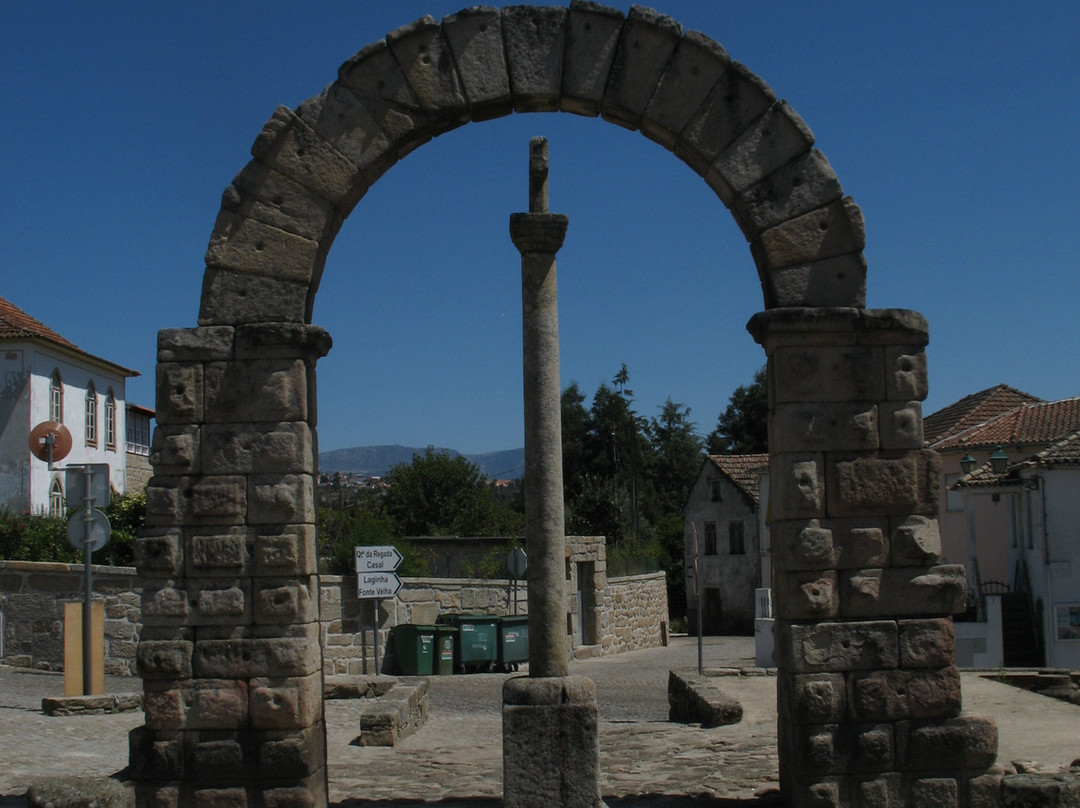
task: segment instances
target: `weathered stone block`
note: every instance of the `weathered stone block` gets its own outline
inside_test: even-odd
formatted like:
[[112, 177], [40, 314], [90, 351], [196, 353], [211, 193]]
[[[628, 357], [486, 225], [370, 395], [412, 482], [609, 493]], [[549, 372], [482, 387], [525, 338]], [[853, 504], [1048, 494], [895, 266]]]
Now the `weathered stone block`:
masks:
[[134, 544], [134, 552], [135, 564], [141, 575], [152, 577], [173, 577], [183, 572], [183, 540], [179, 529], [172, 528], [162, 529], [143, 529], [136, 538]]
[[142, 619], [145, 626], [175, 625], [184, 623], [190, 612], [190, 605], [187, 592], [174, 586], [172, 581], [157, 582], [152, 580], [145, 583], [142, 598]]
[[921, 448], [924, 442], [921, 403], [917, 401], [883, 402], [879, 404], [879, 424], [881, 448], [888, 450], [913, 450]]
[[672, 151], [680, 134], [706, 99], [709, 93], [730, 65], [730, 59], [724, 49], [711, 38], [697, 31], [689, 31], [679, 41], [641, 120], [641, 132]]
[[157, 731], [148, 730], [144, 725], [131, 730], [129, 734], [129, 761], [132, 773], [139, 780], [178, 780], [183, 776], [184, 766], [184, 750], [181, 732]]
[[212, 363], [206, 366], [205, 374], [206, 394], [206, 423], [264, 422], [273, 423], [307, 420], [308, 391], [306, 367], [303, 359], [247, 360], [226, 363]]
[[924, 401], [928, 393], [928, 377], [926, 355], [923, 349], [926, 343], [921, 341], [915, 345], [893, 346], [886, 349], [885, 360], [887, 370], [886, 397], [891, 400], [898, 401], [916, 400]]
[[734, 211], [748, 241], [769, 228], [842, 198], [842, 189], [840, 183], [824, 155], [816, 150], [811, 150], [775, 171], [737, 195]]
[[966, 604], [966, 579], [962, 565], [941, 565], [934, 567], [911, 567], [859, 570], [841, 573], [841, 614], [850, 617], [903, 617], [947, 615], [962, 612]]
[[182, 362], [193, 363], [226, 360], [232, 357], [232, 342], [234, 327], [223, 325], [221, 326], [178, 329], [164, 329], [158, 332], [157, 343], [157, 361], [164, 363]]
[[850, 673], [848, 704], [851, 718], [857, 721], [896, 721], [917, 718], [951, 718], [959, 714], [961, 703], [959, 672], [955, 667], [939, 669], [899, 670], [894, 669]]
[[209, 578], [205, 580], [187, 580], [188, 589], [195, 601], [196, 613], [193, 617], [199, 625], [233, 625], [251, 623], [251, 583], [249, 579], [221, 579]]
[[200, 739], [198, 733], [190, 733], [195, 739], [186, 757], [194, 771], [198, 772], [199, 779], [205, 781], [220, 780], [225, 777], [235, 780], [248, 774], [251, 767], [250, 761], [245, 760], [244, 750], [236, 734], [231, 738], [221, 738], [209, 740]]
[[313, 445], [310, 427], [304, 422], [288, 422], [263, 426], [253, 431], [249, 425], [209, 425], [203, 429], [203, 472], [209, 474], [240, 474], [281, 472], [286, 473], [312, 472], [313, 468]]
[[190, 641], [174, 640], [153, 641], [141, 640], [138, 645], [136, 662], [138, 675], [144, 679], [167, 679], [176, 680], [187, 679], [192, 676], [192, 660], [193, 645]]
[[591, 3], [572, 2], [567, 17], [560, 107], [564, 111], [589, 116], [598, 116], [601, 101], [619, 39], [622, 25], [625, 18], [622, 12], [612, 8]]
[[[356, 166], [363, 181], [356, 186], [354, 195], [358, 201], [366, 192], [362, 185], [370, 186], [398, 160], [398, 154], [390, 138], [375, 119], [370, 109], [371, 101], [361, 99], [340, 80], [325, 89], [320, 95], [302, 102], [296, 109], [296, 114], [322, 138]], [[308, 209], [295, 204], [297, 218], [304, 213], [299, 225], [305, 229], [301, 234], [322, 241], [333, 236], [340, 226], [343, 213], [334, 206], [325, 215], [325, 221], [321, 235], [309, 235], [320, 219], [316, 197]], [[283, 195], [279, 197], [284, 203], [292, 199]], [[288, 214], [293, 215], [294, 211], [289, 209]]]
[[[966, 785], [968, 804], [969, 808], [1003, 808], [1002, 785], [1004, 774], [1004, 770], [996, 766], [990, 771], [968, 779]], [[1080, 799], [1080, 791], [1076, 796]]]
[[156, 419], [159, 426], [166, 426], [178, 424], [195, 424], [201, 422], [203, 415], [203, 369], [200, 364], [183, 362], [159, 362], [156, 367]]
[[751, 244], [751, 251], [759, 267], [778, 269], [812, 264], [827, 259], [861, 252], [865, 245], [865, 224], [860, 209], [849, 196], [812, 211], [786, 221], [761, 233]]
[[[726, 148], [721, 153], [713, 164], [709, 174], [717, 173], [734, 194], [740, 194], [773, 172], [810, 150], [814, 142], [814, 135], [806, 124], [785, 101], [779, 100], [757, 119]], [[715, 180], [706, 177], [710, 184]]]
[[246, 790], [242, 788], [193, 788], [186, 796], [183, 802], [184, 805], [190, 805], [194, 808], [248, 808], [249, 804]]
[[902, 620], [898, 622], [899, 636], [900, 664], [902, 668], [935, 668], [952, 666], [955, 656], [955, 628], [951, 618], [942, 618]]
[[260, 578], [254, 596], [254, 622], [258, 623], [278, 625], [286, 623], [305, 623], [319, 620], [319, 589], [317, 576], [310, 576], [306, 579], [286, 579]]
[[773, 356], [773, 379], [771, 383], [777, 395], [776, 404], [787, 403], [865, 401], [874, 402], [884, 399], [883, 356], [880, 349], [870, 346], [796, 345], [778, 349]]
[[913, 771], [923, 770], [940, 771], [971, 769], [986, 769], [993, 765], [997, 752], [997, 730], [993, 721], [987, 718], [964, 715], [956, 718], [911, 728], [907, 742], [905, 759], [897, 762], [900, 766]]
[[562, 83], [562, 75], [567, 9], [560, 7], [544, 6], [509, 6], [502, 10], [502, 29], [514, 110], [520, 112], [558, 110]]
[[308, 324], [287, 322], [278, 323], [244, 324], [236, 327], [234, 341], [236, 359], [292, 360], [297, 359], [303, 360], [309, 367], [313, 367], [318, 359], [326, 355], [332, 346], [332, 340], [329, 334], [321, 327]]
[[335, 234], [340, 227], [342, 215], [333, 204], [257, 160], [249, 162], [236, 176], [223, 194], [221, 206], [223, 210], [313, 242], [318, 242]]
[[313, 725], [322, 717], [322, 676], [320, 672], [308, 676], [281, 678], [255, 678], [250, 681], [250, 714], [253, 729], [262, 730], [304, 729]]
[[317, 572], [315, 525], [290, 525], [281, 527], [268, 526], [259, 529], [255, 544], [256, 575], [309, 575]]
[[865, 307], [867, 262], [861, 252], [857, 252], [781, 269], [759, 269], [767, 307], [815, 307], [834, 306]]
[[324, 728], [322, 722], [318, 721], [313, 726], [291, 731], [273, 731], [263, 730], [259, 733], [258, 758], [259, 771], [262, 776], [276, 779], [304, 777], [325, 767], [325, 753]]
[[911, 784], [911, 794], [912, 804], [922, 806], [931, 806], [943, 808], [956, 808], [960, 805], [959, 798], [959, 788], [957, 780], [953, 778], [936, 777], [916, 779]]
[[191, 577], [219, 575], [236, 576], [244, 571], [248, 564], [250, 555], [249, 544], [249, 531], [243, 528], [235, 528], [230, 531], [207, 535], [197, 533], [191, 537], [187, 573]]
[[864, 621], [860, 622], [825, 622], [808, 625], [786, 625], [778, 623], [777, 654], [783, 656], [783, 664], [791, 665], [792, 673], [839, 672], [896, 668], [898, 661], [897, 623], [890, 621]]
[[386, 41], [420, 107], [427, 115], [432, 134], [438, 134], [467, 122], [469, 118], [469, 109], [454, 62], [453, 54], [442, 32], [441, 26], [429, 15], [387, 34]]
[[819, 454], [787, 453], [780, 447], [771, 457], [770, 463], [772, 515], [776, 520], [825, 517], [825, 502], [826, 490], [823, 455]]
[[368, 186], [360, 176], [358, 168], [329, 144], [292, 110], [282, 106], [277, 108], [253, 143], [251, 150], [252, 155], [268, 166], [327, 200], [344, 212], [350, 211]]
[[[298, 677], [307, 676], [319, 670], [321, 663], [318, 640], [319, 628], [317, 623], [294, 626], [289, 635], [252, 636], [240, 638], [227, 637], [196, 640], [193, 656], [193, 669], [196, 677], [245, 679], [255, 676]], [[263, 626], [267, 630], [281, 632], [282, 626]]]
[[512, 108], [512, 101], [499, 10], [492, 6], [478, 6], [444, 17], [442, 21], [443, 32], [453, 53], [472, 120], [480, 121], [508, 114]]
[[238, 523], [242, 521], [247, 507], [246, 486], [246, 477], [234, 476], [201, 477], [195, 480], [185, 492], [188, 496], [185, 508], [185, 516], [194, 520], [209, 521], [221, 524]]
[[205, 257], [207, 266], [227, 269], [304, 283], [311, 283], [319, 252], [319, 243], [226, 209], [222, 209], [216, 221]]
[[600, 113], [605, 119], [631, 129], [638, 128], [642, 115], [662, 76], [665, 68], [679, 41], [683, 27], [671, 18], [641, 6], [632, 6], [622, 27], [619, 43], [613, 59]]
[[248, 524], [273, 524], [314, 523], [315, 514], [314, 505], [314, 482], [311, 475], [303, 474], [288, 475], [253, 475], [250, 479], [248, 499]]
[[385, 40], [380, 40], [367, 46], [339, 68], [339, 78], [359, 99], [382, 131], [388, 136], [399, 158], [431, 139], [434, 133], [428, 119]]
[[891, 521], [894, 525], [891, 536], [891, 565], [896, 566], [929, 566], [937, 564], [942, 558], [941, 538], [937, 519], [918, 515], [904, 518], [894, 517]]
[[870, 808], [904, 808], [905, 804], [902, 775], [894, 773], [883, 773], [868, 779], [855, 778], [851, 785], [851, 799], [853, 805], [866, 806]]
[[876, 405], [866, 402], [809, 402], [778, 404], [774, 409], [771, 421], [773, 431], [769, 434], [784, 451], [803, 452], [873, 450], [879, 447], [878, 419], [878, 409]]
[[828, 511], [831, 516], [860, 516], [917, 514], [936, 515], [938, 497], [937, 484], [941, 461], [932, 452], [909, 452], [898, 457], [876, 455], [848, 456], [831, 456], [827, 473], [830, 480], [828, 491]]
[[790, 676], [790, 688], [780, 688], [780, 694], [790, 692], [790, 696], [782, 697], [785, 706], [784, 713], [798, 723], [811, 724], [821, 724], [836, 723], [844, 720], [846, 715], [847, 687], [843, 673], [819, 673]]
[[[720, 153], [729, 145], [776, 101], [775, 95], [765, 82], [738, 62], [731, 62], [703, 104], [695, 113], [681, 133], [674, 152], [698, 173], [704, 176]], [[721, 197], [727, 206], [733, 204], [735, 199]]]
[[819, 570], [796, 572], [776, 572], [773, 577], [776, 616], [782, 619], [797, 620], [810, 620], [837, 617], [840, 607], [840, 595], [836, 570]]
[[890, 723], [854, 726], [852, 769], [857, 772], [886, 771], [894, 767], [895, 746], [893, 728]]
[[[243, 323], [276, 322], [305, 322], [309, 287], [307, 283], [213, 267], [208, 267], [204, 275], [199, 316], [199, 326], [233, 325]], [[161, 396], [157, 398], [159, 423], [161, 415]]]
[[199, 427], [192, 425], [175, 427], [161, 426], [155, 428], [152, 441], [150, 460], [157, 474], [187, 474], [199, 472]]

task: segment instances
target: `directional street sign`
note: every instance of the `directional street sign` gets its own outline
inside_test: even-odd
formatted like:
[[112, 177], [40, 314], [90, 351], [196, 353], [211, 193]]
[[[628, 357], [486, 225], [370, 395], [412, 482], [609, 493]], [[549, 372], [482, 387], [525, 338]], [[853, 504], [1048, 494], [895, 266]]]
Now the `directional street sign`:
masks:
[[393, 572], [404, 558], [395, 546], [389, 546], [355, 546], [356, 573], [375, 572]]
[[401, 581], [395, 573], [389, 572], [379, 572], [373, 573], [359, 572], [358, 577], [358, 599], [390, 598], [396, 594], [401, 586]]

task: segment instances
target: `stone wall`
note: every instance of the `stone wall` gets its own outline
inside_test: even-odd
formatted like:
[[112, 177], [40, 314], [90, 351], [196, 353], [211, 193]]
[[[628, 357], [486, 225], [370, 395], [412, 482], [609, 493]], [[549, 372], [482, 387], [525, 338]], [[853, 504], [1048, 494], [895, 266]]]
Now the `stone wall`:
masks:
[[[432, 624], [442, 612], [514, 614], [513, 589], [509, 580], [407, 578], [395, 598], [376, 602], [357, 600], [354, 576], [321, 575], [320, 580], [320, 615], [324, 673], [329, 674], [358, 674], [374, 672], [373, 628], [377, 602], [380, 663], [392, 628], [402, 623]], [[63, 602], [82, 601], [83, 566], [69, 564], [0, 561], [0, 611], [4, 618], [2, 664], [46, 670], [63, 670]], [[664, 573], [605, 579], [597, 600], [599, 643], [593, 647], [572, 643], [582, 656], [616, 653], [661, 645], [666, 641], [668, 615]], [[94, 597], [105, 601], [105, 673], [119, 675], [136, 675], [136, 646], [141, 630], [142, 582], [133, 568], [94, 566]], [[527, 589], [523, 580], [517, 587], [517, 613], [527, 613]]]
[[[0, 611], [3, 615], [3, 635], [1, 662], [7, 665], [48, 670], [63, 670], [64, 603], [70, 601], [83, 602], [83, 565], [10, 561], [0, 561]], [[134, 675], [136, 652], [141, 616], [141, 582], [133, 568], [93, 565], [94, 600], [105, 600], [105, 670], [107, 674]]]

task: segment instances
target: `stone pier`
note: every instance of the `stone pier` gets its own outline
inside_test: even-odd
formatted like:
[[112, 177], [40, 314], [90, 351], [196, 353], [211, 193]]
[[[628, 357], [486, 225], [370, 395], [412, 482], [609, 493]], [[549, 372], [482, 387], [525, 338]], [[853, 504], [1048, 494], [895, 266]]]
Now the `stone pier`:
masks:
[[564, 530], [559, 349], [555, 255], [562, 244], [568, 224], [566, 215], [548, 213], [548, 146], [544, 138], [530, 140], [529, 212], [511, 215], [510, 236], [522, 255], [523, 375], [525, 441], [525, 473], [526, 547], [528, 552], [529, 676], [508, 680], [503, 689], [504, 807], [509, 808], [546, 808], [552, 806], [591, 808], [602, 804], [599, 793], [599, 738], [595, 686], [588, 678], [568, 676], [568, 642], [566, 626], [566, 546]]

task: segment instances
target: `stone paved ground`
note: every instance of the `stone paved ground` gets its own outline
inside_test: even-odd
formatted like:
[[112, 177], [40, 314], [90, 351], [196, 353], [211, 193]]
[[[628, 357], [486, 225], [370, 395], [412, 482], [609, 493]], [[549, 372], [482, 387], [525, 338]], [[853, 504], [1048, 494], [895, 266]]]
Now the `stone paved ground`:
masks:
[[[775, 803], [776, 771], [775, 678], [764, 676], [732, 676], [722, 688], [744, 705], [742, 723], [710, 730], [667, 723], [666, 681], [669, 668], [694, 669], [698, 663], [694, 639], [676, 637], [670, 647], [572, 663], [572, 673], [589, 676], [597, 682], [601, 727], [602, 790], [611, 808], [645, 805], [654, 808], [692, 805], [759, 808]], [[344, 700], [327, 702], [331, 798], [340, 808], [405, 808], [438, 802], [442, 807], [499, 805], [501, 792], [501, 686], [507, 675], [484, 674], [431, 679], [431, 714], [426, 725], [392, 749], [353, 746], [359, 727], [358, 704]], [[54, 775], [113, 775], [127, 764], [127, 731], [142, 723], [141, 713], [57, 718], [40, 713], [41, 697], [62, 694], [62, 676], [0, 667], [0, 808], [20, 806], [28, 785]], [[1080, 707], [1032, 694], [966, 672], [963, 676], [964, 707], [972, 713], [995, 717], [1001, 736], [999, 765], [1017, 760], [1036, 761], [1054, 770], [1080, 757]], [[752, 666], [751, 638], [706, 638], [705, 668]], [[138, 689], [138, 680], [110, 677], [106, 687], [111, 693]]]

